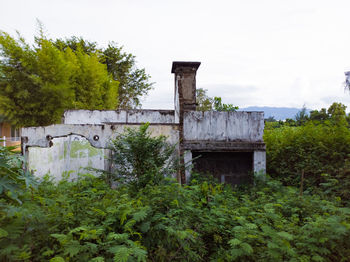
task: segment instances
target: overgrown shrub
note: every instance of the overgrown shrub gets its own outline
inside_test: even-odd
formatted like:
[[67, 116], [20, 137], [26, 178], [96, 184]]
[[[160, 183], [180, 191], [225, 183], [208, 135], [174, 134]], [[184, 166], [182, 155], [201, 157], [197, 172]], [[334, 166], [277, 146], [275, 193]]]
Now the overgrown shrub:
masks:
[[147, 184], [158, 184], [166, 177], [173, 176], [176, 172], [175, 167], [176, 163], [174, 151], [175, 147], [171, 145], [166, 141], [166, 137], [162, 135], [157, 137], [152, 137], [150, 132], [148, 131], [149, 123], [146, 123], [137, 129], [129, 128], [122, 134], [111, 141], [110, 148], [112, 152], [112, 159], [113, 169], [111, 173], [105, 173], [109, 181], [116, 181], [120, 183], [127, 183], [134, 186], [137, 189], [143, 187]]
[[7, 233], [0, 236], [0, 261], [7, 261], [107, 261], [342, 261], [347, 261], [350, 257], [350, 209], [339, 207], [339, 203], [327, 201], [316, 195], [306, 194], [300, 197], [298, 188], [282, 186], [279, 182], [271, 181], [242, 191], [220, 184], [199, 183], [193, 180], [191, 185], [182, 186], [175, 182], [169, 181], [160, 185], [148, 185], [137, 192], [131, 186], [124, 185], [112, 190], [105, 181], [95, 177], [86, 175], [75, 181], [62, 180], [56, 185], [47, 178], [39, 185], [33, 196], [28, 192], [21, 206], [16, 207], [12, 205], [2, 206], [0, 228]]
[[36, 182], [34, 178], [30, 172], [23, 170], [23, 157], [18, 154], [18, 152], [13, 151], [17, 147], [6, 147], [0, 146], [0, 195], [1, 199], [8, 201], [15, 201], [19, 203], [21, 202], [20, 197], [24, 190], [35, 186]]
[[[286, 186], [275, 180], [257, 180], [255, 185], [242, 188], [221, 184], [209, 178], [199, 180], [194, 177], [189, 185], [182, 186], [173, 180], [163, 176], [174, 171], [166, 168], [172, 151], [165, 145], [165, 138], [151, 138], [147, 132], [147, 125], [137, 130], [130, 130], [113, 143], [120, 156], [115, 155], [116, 171], [110, 179], [119, 182], [114, 190], [107, 179], [84, 174], [72, 181], [67, 177], [56, 183], [48, 176], [35, 188], [24, 190], [23, 178], [15, 183], [21, 190], [17, 201], [12, 200], [9, 188], [0, 200], [0, 261], [49, 261], [53, 262], [72, 261], [261, 261], [350, 261], [350, 209], [341, 206], [341, 198], [325, 198], [328, 191], [336, 196], [340, 191], [332, 175], [323, 175], [318, 185], [326, 189], [321, 193], [316, 190], [300, 191], [298, 187]], [[346, 158], [341, 142], [347, 146], [348, 131], [340, 127], [308, 125], [300, 128], [276, 129], [274, 138], [272, 133], [267, 134], [268, 157], [274, 156], [274, 165], [284, 176], [281, 181], [298, 184], [298, 178], [289, 168], [303, 168], [310, 184], [318, 181], [318, 175], [327, 170], [331, 174], [336, 170], [345, 175], [347, 168], [342, 161]], [[12, 165], [8, 160], [13, 156], [4, 151], [1, 178], [7, 177], [9, 170], [21, 178], [20, 165]], [[323, 157], [330, 157], [330, 163], [322, 160], [320, 148], [329, 147], [330, 152], [323, 152]], [[276, 152], [271, 152], [271, 145], [275, 146]], [[319, 161], [317, 167], [311, 161]], [[282, 162], [277, 164], [278, 156]]]
[[[301, 174], [304, 169], [305, 185], [307, 189], [311, 186], [318, 186], [322, 183], [326, 183], [330, 178], [339, 180], [339, 188], [338, 193], [348, 198], [348, 191], [350, 184], [350, 176], [346, 175], [349, 171], [350, 149], [350, 132], [346, 122], [336, 124], [326, 121], [323, 123], [318, 123], [308, 122], [305, 126], [292, 127], [286, 126], [279, 128], [265, 130], [264, 139], [266, 144], [267, 162], [267, 172], [273, 177], [280, 180], [287, 185], [299, 186], [301, 182]], [[323, 174], [329, 174], [325, 177]]]

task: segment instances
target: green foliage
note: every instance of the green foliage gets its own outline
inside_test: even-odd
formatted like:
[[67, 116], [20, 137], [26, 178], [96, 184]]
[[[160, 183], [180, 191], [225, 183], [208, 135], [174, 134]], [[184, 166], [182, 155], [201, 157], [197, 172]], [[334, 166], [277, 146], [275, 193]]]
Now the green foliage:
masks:
[[207, 90], [202, 88], [197, 88], [196, 91], [196, 101], [197, 105], [196, 110], [199, 111], [211, 111], [213, 107], [213, 98], [207, 96]]
[[123, 47], [120, 47], [114, 42], [108, 44], [107, 48], [98, 48], [96, 43], [87, 41], [82, 38], [74, 37], [74, 36], [66, 40], [58, 39], [53, 44], [58, 48], [63, 51], [69, 48], [75, 52], [81, 48], [83, 53], [90, 55], [97, 53], [100, 62], [106, 65], [108, 73], [111, 75], [114, 80], [119, 82], [119, 88], [118, 107], [124, 109], [137, 108], [141, 106], [141, 97], [145, 96], [152, 88], [153, 83], [149, 83], [150, 76], [146, 73], [144, 68], [140, 69], [136, 67], [136, 61], [134, 56], [123, 51]]
[[23, 197], [23, 204], [18, 207], [2, 202], [0, 229], [1, 261], [170, 261], [297, 261], [301, 258], [305, 261], [346, 261], [349, 257], [350, 209], [339, 207], [339, 203], [325, 200], [316, 195], [306, 194], [300, 199], [298, 188], [286, 187], [275, 181], [269, 181], [241, 191], [221, 184], [193, 181], [190, 185], [182, 186], [175, 182], [156, 185], [147, 185], [137, 191], [132, 187], [123, 185], [114, 190], [102, 179], [86, 175], [75, 181], [63, 180], [56, 184], [46, 177], [34, 192]]
[[[344, 197], [348, 190], [350, 163], [347, 159], [350, 140], [349, 130], [344, 119], [339, 121], [326, 121], [322, 124], [309, 122], [302, 126], [294, 127], [287, 126], [267, 130], [265, 136], [269, 164], [280, 173], [271, 172], [276, 178], [297, 187], [283, 185], [280, 181], [268, 179], [254, 181], [255, 185], [242, 188], [221, 184], [208, 177], [200, 177], [196, 173], [189, 184], [183, 186], [163, 176], [167, 174], [172, 174], [173, 170], [165, 167], [173, 162], [170, 158], [173, 148], [166, 146], [165, 137], [151, 137], [147, 130], [148, 124], [136, 129], [131, 129], [113, 141], [115, 172], [111, 180], [119, 181], [112, 186], [104, 179], [86, 174], [73, 181], [67, 177], [56, 183], [48, 176], [43, 179], [36, 189], [24, 190], [24, 180], [19, 179], [14, 184], [20, 190], [19, 202], [7, 196], [12, 196], [9, 190], [0, 198], [0, 261], [7, 261], [175, 261], [350, 261], [350, 211], [339, 196]], [[0, 161], [1, 178], [14, 173], [21, 177], [20, 165], [13, 165], [10, 160], [15, 156], [3, 148]], [[307, 190], [300, 192], [298, 171], [304, 170]], [[316, 183], [321, 189], [311, 187]]]
[[196, 110], [201, 111], [212, 111], [210, 110], [219, 111], [236, 111], [239, 109], [238, 106], [234, 106], [231, 104], [223, 104], [222, 101], [221, 97], [216, 97], [212, 98], [207, 96], [207, 90], [206, 90], [202, 88], [198, 88], [197, 90], [196, 88], [196, 101], [197, 105]]
[[90, 109], [113, 109], [117, 108], [118, 84], [108, 73], [105, 65], [99, 62], [99, 53], [86, 54], [79, 45], [74, 53], [69, 47], [63, 51], [57, 48], [52, 41], [41, 34], [35, 38], [35, 44], [31, 46], [21, 37], [15, 39], [4, 32], [0, 32], [0, 113], [6, 116], [11, 123], [18, 126], [30, 126], [47, 125], [60, 122], [64, 110], [77, 108]]
[[345, 124], [345, 120], [349, 122], [349, 116], [346, 115], [346, 106], [340, 103], [338, 103], [334, 102], [326, 111], [325, 107], [318, 111], [319, 110], [314, 110], [310, 112], [309, 120], [313, 121], [316, 123], [324, 123], [325, 121], [329, 121], [335, 124]]
[[300, 111], [295, 115], [295, 119], [296, 125], [300, 126], [301, 125], [305, 124], [309, 119], [309, 118], [306, 107], [305, 108], [305, 104]]
[[[327, 179], [335, 179], [340, 182], [336, 185], [337, 192], [345, 201], [350, 199], [348, 191], [350, 184], [349, 173], [350, 139], [350, 132], [346, 121], [338, 118], [333, 123], [329, 120], [322, 123], [314, 122], [310, 121], [302, 126], [294, 127], [286, 126], [275, 129], [265, 129], [264, 140], [266, 144], [267, 162], [267, 172], [273, 177], [281, 180], [284, 184], [298, 186], [301, 182], [301, 175], [303, 169], [305, 173], [305, 182], [306, 188], [310, 187], [319, 186], [323, 183], [327, 183]], [[328, 176], [322, 175], [327, 173]]]
[[165, 136], [151, 137], [151, 133], [148, 130], [149, 124], [144, 124], [138, 129], [127, 128], [125, 133], [112, 140], [110, 147], [113, 153], [111, 161], [114, 165], [114, 171], [110, 174], [106, 174], [112, 181], [125, 182], [129, 184], [133, 184], [136, 188], [144, 187], [147, 183], [158, 184], [166, 177], [175, 173], [174, 166], [175, 162], [174, 155], [174, 146], [167, 144]]
[[222, 101], [221, 97], [214, 97], [213, 106], [215, 111], [231, 111], [229, 112], [237, 111], [239, 109], [238, 106], [234, 106], [231, 104], [223, 104]]
[[0, 146], [0, 197], [5, 200], [12, 202], [14, 201], [18, 203], [21, 203], [20, 197], [26, 189], [33, 189], [37, 184], [34, 178], [29, 172], [22, 169], [23, 163], [23, 158], [17, 153], [12, 151], [17, 147], [6, 147]]
[[101, 64], [97, 53], [87, 54], [82, 51], [82, 48], [78, 47], [74, 54], [69, 48], [66, 52], [70, 56], [77, 58], [73, 61], [76, 62], [75, 69], [77, 70], [73, 72], [73, 81], [72, 85], [75, 95], [74, 108], [79, 109], [114, 109], [117, 107], [118, 87], [117, 82], [112, 81], [111, 77], [107, 74], [105, 65]]
[[350, 114], [346, 116], [346, 106], [340, 103], [334, 102], [328, 109], [324, 108], [320, 110], [313, 110], [308, 114], [305, 106], [296, 114], [295, 119], [287, 119], [284, 121], [272, 121], [275, 120], [271, 118], [265, 119], [266, 127], [269, 129], [274, 128], [278, 128], [284, 126], [301, 126], [311, 122], [315, 124], [322, 124], [327, 121], [337, 125], [346, 125], [345, 121], [346, 122], [350, 123]]
[[114, 79], [120, 82], [119, 91], [119, 108], [123, 108], [128, 109], [133, 108], [137, 108], [141, 107], [141, 97], [147, 95], [149, 91], [153, 88], [153, 83], [149, 83], [150, 76], [146, 73], [144, 68], [140, 69], [136, 67], [136, 62], [135, 57], [131, 54], [125, 53], [122, 48], [117, 46], [117, 44], [112, 42], [108, 46], [107, 48], [103, 50], [104, 62], [107, 66], [108, 72], [112, 75]]

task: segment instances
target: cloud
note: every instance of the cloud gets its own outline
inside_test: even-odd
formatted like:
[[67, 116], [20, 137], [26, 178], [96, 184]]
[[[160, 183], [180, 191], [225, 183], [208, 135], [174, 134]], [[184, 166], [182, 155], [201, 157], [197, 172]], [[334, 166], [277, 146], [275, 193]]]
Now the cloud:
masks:
[[322, 97], [320, 100], [325, 103], [330, 105], [334, 102], [338, 102], [339, 104], [339, 102], [345, 104], [349, 104], [350, 102], [350, 94], [348, 93], [341, 97], [339, 96], [332, 96]]

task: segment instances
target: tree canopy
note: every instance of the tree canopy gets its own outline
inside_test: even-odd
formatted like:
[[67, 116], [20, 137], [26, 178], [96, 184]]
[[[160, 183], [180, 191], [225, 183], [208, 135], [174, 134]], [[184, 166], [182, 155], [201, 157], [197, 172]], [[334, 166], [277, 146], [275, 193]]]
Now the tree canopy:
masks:
[[88, 54], [79, 45], [74, 52], [69, 48], [63, 51], [59, 49], [48, 39], [42, 34], [36, 37], [33, 46], [29, 45], [20, 35], [17, 40], [4, 32], [0, 32], [0, 113], [6, 116], [11, 123], [18, 126], [24, 126], [47, 125], [60, 122], [64, 110], [69, 109], [115, 109], [118, 104], [118, 82], [109, 75], [105, 65], [99, 62], [99, 56], [96, 52]]
[[47, 125], [60, 122], [64, 111], [70, 109], [111, 110], [121, 108], [135, 108], [141, 106], [140, 98], [148, 93], [152, 86], [149, 82], [150, 76], [146, 74], [144, 69], [136, 68], [135, 56], [126, 53], [114, 43], [110, 43], [107, 48], [103, 49], [98, 48], [96, 42], [90, 42], [78, 37], [72, 37], [66, 40], [58, 39], [54, 40], [46, 38], [40, 25], [40, 33], [36, 37], [33, 45], [28, 44], [19, 34], [17, 38], [12, 37], [8, 33], [0, 31], [0, 113], [12, 124], [18, 126], [30, 126]]
[[112, 42], [108, 44], [107, 48], [98, 48], [96, 42], [88, 41], [80, 37], [74, 37], [74, 36], [68, 39], [58, 39], [53, 43], [57, 48], [63, 51], [69, 48], [75, 52], [78, 48], [82, 49], [85, 54], [98, 54], [99, 62], [106, 65], [108, 73], [112, 76], [113, 79], [119, 82], [119, 90], [118, 107], [123, 109], [138, 108], [141, 106], [141, 97], [147, 95], [152, 88], [153, 84], [149, 82], [150, 76], [146, 73], [144, 68], [140, 69], [136, 67], [136, 63], [135, 56], [124, 52], [123, 47], [119, 47], [116, 43]]
[[222, 101], [221, 97], [216, 97], [212, 98], [207, 95], [207, 90], [202, 88], [198, 88], [196, 91], [196, 96], [197, 110], [200, 111], [212, 111], [210, 110], [217, 111], [236, 111], [239, 109], [238, 106], [234, 106], [233, 104], [226, 104], [222, 103]]
[[289, 126], [293, 127], [298, 126], [303, 126], [312, 123], [316, 125], [326, 123], [330, 125], [350, 126], [350, 114], [346, 114], [346, 106], [341, 103], [334, 102], [328, 109], [322, 108], [319, 110], [312, 110], [308, 112], [305, 106], [296, 114], [294, 119], [289, 118], [284, 121], [277, 121], [272, 118], [265, 119], [266, 128], [270, 129], [277, 128], [284, 126]]

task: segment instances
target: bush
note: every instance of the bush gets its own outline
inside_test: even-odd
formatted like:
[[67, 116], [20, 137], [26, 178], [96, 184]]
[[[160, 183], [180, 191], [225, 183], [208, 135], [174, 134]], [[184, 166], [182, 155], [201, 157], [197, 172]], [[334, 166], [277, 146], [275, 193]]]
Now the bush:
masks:
[[151, 137], [151, 133], [148, 131], [149, 123], [142, 125], [137, 129], [128, 128], [124, 134], [122, 134], [112, 141], [110, 147], [112, 154], [113, 171], [110, 173], [105, 173], [109, 181], [116, 181], [120, 183], [127, 183], [133, 185], [137, 191], [137, 189], [143, 187], [147, 184], [158, 184], [164, 180], [164, 178], [176, 174], [175, 164], [176, 164], [174, 151], [175, 147], [166, 142], [166, 136]]
[[[325, 188], [324, 192], [305, 190], [302, 195], [297, 187], [285, 186], [279, 181], [269, 179], [256, 182], [256, 186], [236, 187], [217, 183], [214, 179], [193, 177], [190, 184], [183, 186], [163, 176], [174, 171], [166, 166], [175, 163], [170, 160], [172, 152], [165, 142], [165, 137], [150, 138], [146, 125], [137, 130], [130, 130], [113, 142], [116, 154], [114, 158], [117, 168], [110, 178], [119, 182], [115, 189], [111, 188], [108, 180], [90, 175], [83, 175], [72, 181], [67, 177], [55, 184], [48, 176], [35, 188], [30, 191], [24, 189], [24, 180], [20, 179], [15, 183], [21, 190], [18, 201], [12, 200], [9, 188], [0, 200], [0, 261], [107, 261], [336, 261], [350, 261], [350, 209], [342, 207], [340, 198], [328, 200], [324, 197], [333, 190], [338, 194], [336, 179], [329, 175], [323, 175], [322, 180], [317, 176], [325, 170], [332, 172], [336, 170], [345, 175], [347, 168], [342, 161], [348, 140], [348, 131], [339, 125], [339, 129], [326, 125], [276, 129], [271, 133], [267, 133], [268, 157], [273, 157], [273, 167], [284, 175], [281, 181], [298, 184], [298, 177], [291, 170], [304, 169], [309, 184], [320, 181], [319, 186]], [[8, 161], [14, 156], [6, 152], [2, 163], [6, 168], [2, 170], [1, 177], [8, 177], [8, 172], [20, 178], [22, 174], [20, 167]], [[330, 147], [331, 152], [324, 152], [318, 148]], [[322, 160], [321, 153], [330, 158], [329, 162]], [[318, 161], [319, 166], [315, 166], [312, 161]], [[274, 145], [276, 152], [271, 149]]]
[[56, 185], [47, 178], [42, 182], [32, 196], [28, 192], [21, 206], [17, 207], [11, 205], [3, 206], [0, 223], [1, 232], [8, 232], [0, 234], [0, 261], [20, 260], [25, 261], [84, 261], [286, 261], [347, 261], [350, 257], [350, 245], [348, 240], [350, 236], [350, 209], [339, 207], [339, 203], [327, 201], [316, 195], [305, 194], [301, 199], [297, 188], [282, 186], [279, 182], [271, 181], [243, 191], [219, 184], [193, 181], [191, 185], [182, 186], [175, 182], [163, 183], [159, 185], [148, 185], [136, 192], [132, 187], [124, 185], [115, 190], [102, 180], [92, 176], [85, 175], [76, 181], [63, 180]]
[[[306, 187], [311, 187], [318, 186], [327, 182], [330, 178], [339, 180], [337, 193], [348, 197], [347, 193], [350, 182], [350, 177], [345, 174], [349, 173], [349, 164], [347, 164], [350, 159], [350, 131], [346, 124], [336, 124], [326, 121], [324, 123], [318, 124], [309, 121], [305, 126], [293, 127], [286, 126], [279, 128], [265, 130], [264, 139], [266, 144], [267, 162], [267, 172], [273, 177], [280, 180], [286, 185], [290, 185], [299, 186], [301, 182], [301, 174], [304, 169], [305, 183]], [[328, 173], [328, 176], [323, 175]]]
[[22, 169], [24, 160], [18, 153], [13, 151], [17, 147], [6, 147], [0, 146], [0, 195], [1, 199], [8, 201], [15, 201], [21, 203], [20, 197], [23, 193], [25, 189], [29, 189], [36, 186], [36, 182], [34, 178], [31, 173]]

